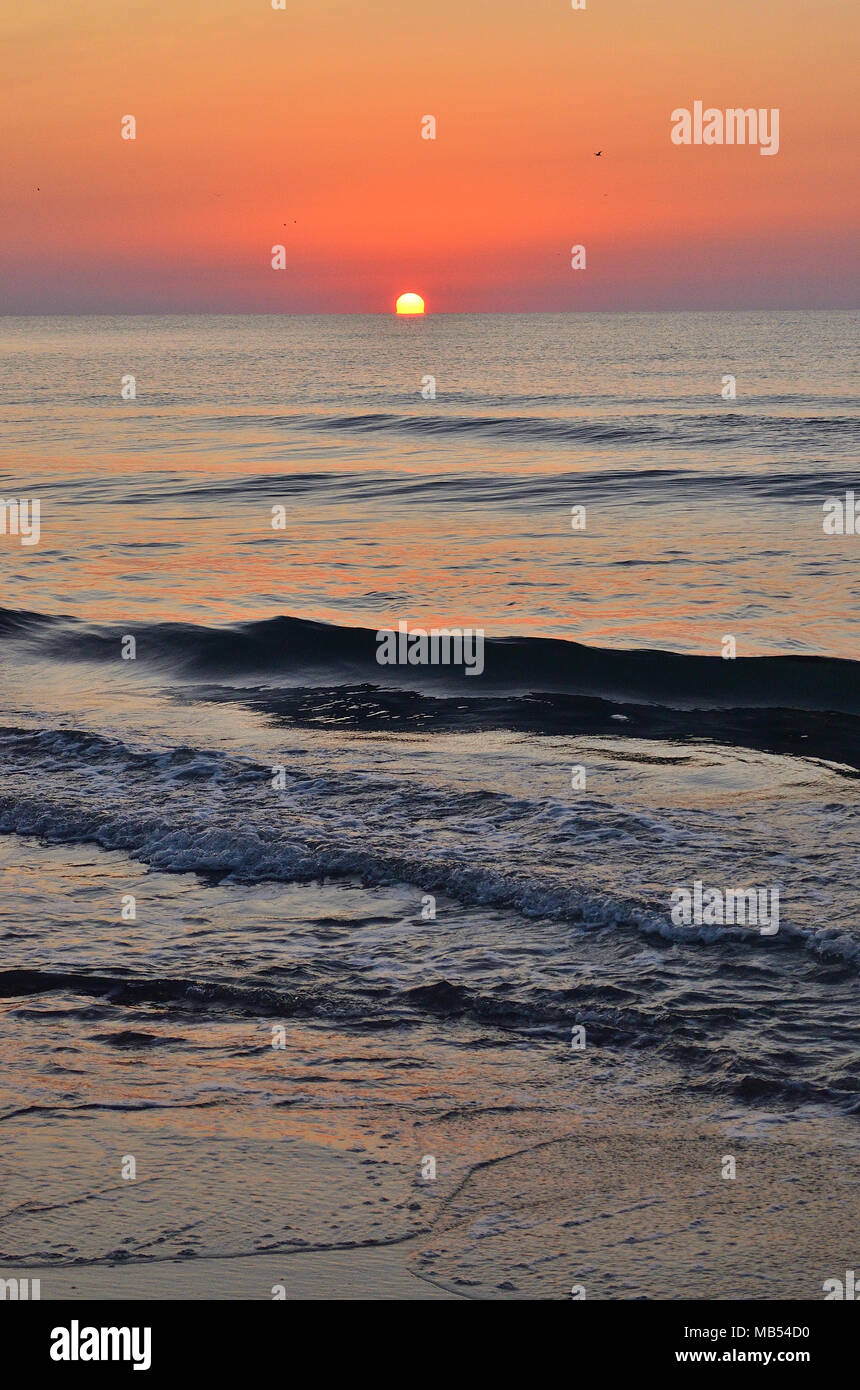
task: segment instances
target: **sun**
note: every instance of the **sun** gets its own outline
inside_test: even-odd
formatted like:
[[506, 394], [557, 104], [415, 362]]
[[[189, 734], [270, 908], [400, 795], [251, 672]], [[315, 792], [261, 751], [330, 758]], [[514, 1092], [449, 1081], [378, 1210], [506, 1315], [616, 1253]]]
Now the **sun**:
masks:
[[423, 298], [419, 295], [411, 292], [400, 294], [396, 302], [396, 313], [399, 315], [422, 315], [425, 311], [425, 306]]

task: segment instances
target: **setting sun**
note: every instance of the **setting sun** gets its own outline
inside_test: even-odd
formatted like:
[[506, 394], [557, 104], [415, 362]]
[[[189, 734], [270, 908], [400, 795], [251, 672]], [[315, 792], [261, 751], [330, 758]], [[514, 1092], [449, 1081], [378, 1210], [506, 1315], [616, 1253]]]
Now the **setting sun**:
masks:
[[400, 295], [396, 302], [396, 314], [403, 315], [424, 314], [425, 310], [425, 306], [423, 298], [419, 295], [411, 292], [408, 292]]

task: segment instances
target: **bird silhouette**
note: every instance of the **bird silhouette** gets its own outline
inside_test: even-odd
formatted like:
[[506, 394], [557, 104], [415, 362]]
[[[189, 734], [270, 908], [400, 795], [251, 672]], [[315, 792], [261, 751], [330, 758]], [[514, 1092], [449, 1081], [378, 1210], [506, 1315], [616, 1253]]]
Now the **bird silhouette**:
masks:
[[598, 157], [602, 155], [602, 151], [597, 151], [599, 152], [595, 152], [595, 157]]

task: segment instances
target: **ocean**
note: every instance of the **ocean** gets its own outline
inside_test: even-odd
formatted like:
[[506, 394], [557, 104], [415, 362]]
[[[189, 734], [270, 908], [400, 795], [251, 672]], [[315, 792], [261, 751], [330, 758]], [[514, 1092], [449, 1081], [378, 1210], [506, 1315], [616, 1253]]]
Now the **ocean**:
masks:
[[[823, 1280], [852, 1267], [851, 1220], [857, 1209], [860, 690], [857, 635], [858, 535], [824, 526], [829, 502], [857, 498], [856, 313], [750, 313], [265, 317], [0, 318], [0, 496], [6, 501], [0, 600], [0, 930], [0, 1119], [3, 1135], [0, 1264], [42, 1278], [42, 1293], [270, 1297], [316, 1263], [345, 1297], [361, 1253], [391, 1252], [377, 1286], [471, 1297], [722, 1298], [818, 1298]], [[399, 626], [482, 631], [484, 667], [379, 664], [377, 632]], [[678, 892], [720, 897], [756, 889], [778, 904], [778, 931], [718, 917], [678, 921]], [[38, 540], [15, 534], [10, 499], [38, 501]]]

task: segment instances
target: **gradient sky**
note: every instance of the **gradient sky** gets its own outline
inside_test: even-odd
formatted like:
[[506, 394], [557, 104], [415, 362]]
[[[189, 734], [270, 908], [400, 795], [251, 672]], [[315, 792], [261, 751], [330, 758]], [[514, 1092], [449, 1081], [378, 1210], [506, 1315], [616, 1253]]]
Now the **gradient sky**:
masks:
[[[853, 250], [857, 230], [856, 0], [666, 0], [589, 0], [585, 12], [572, 11], [569, 0], [361, 0], [288, 0], [285, 12], [264, 0], [29, 0], [0, 19], [0, 312], [386, 312], [404, 289], [423, 294], [431, 311], [856, 306]], [[669, 139], [671, 110], [700, 98], [708, 105], [781, 108], [780, 153], [768, 159], [755, 148], [678, 148]], [[588, 270], [570, 270], [571, 244], [587, 246]], [[287, 271], [271, 270], [271, 246], [286, 245]], [[437, 140], [419, 138], [424, 114], [437, 117]], [[120, 139], [121, 117], [136, 116], [137, 140]]]

